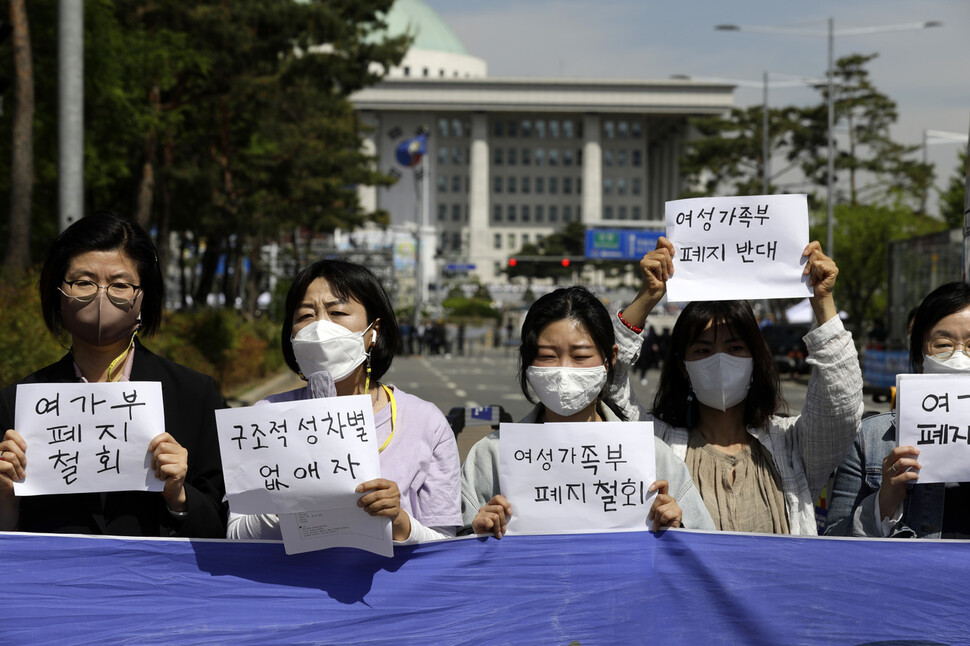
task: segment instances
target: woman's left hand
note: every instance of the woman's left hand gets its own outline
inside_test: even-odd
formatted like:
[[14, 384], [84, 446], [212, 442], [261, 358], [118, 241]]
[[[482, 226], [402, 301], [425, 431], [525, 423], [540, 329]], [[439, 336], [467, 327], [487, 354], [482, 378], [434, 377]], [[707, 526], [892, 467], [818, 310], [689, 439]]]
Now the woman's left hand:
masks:
[[809, 277], [809, 283], [814, 289], [814, 295], [810, 300], [819, 326], [838, 314], [834, 303], [833, 292], [839, 270], [834, 261], [823, 253], [820, 243], [812, 240], [803, 251], [803, 257], [807, 258], [803, 274]]
[[398, 541], [408, 540], [411, 532], [410, 516], [400, 507], [400, 492], [397, 484], [393, 481], [387, 479], [379, 478], [359, 484], [356, 489], [357, 493], [369, 492], [358, 500], [358, 506], [363, 508], [369, 515], [386, 517], [392, 519], [392, 539]]
[[664, 480], [658, 480], [651, 485], [648, 491], [659, 491], [648, 515], [648, 519], [653, 521], [652, 531], [656, 531], [669, 527], [680, 527], [682, 520], [682, 511], [674, 498], [668, 494], [668, 482]]
[[187, 512], [187, 503], [184, 485], [187, 471], [187, 463], [188, 451], [177, 442], [167, 431], [153, 438], [148, 447], [148, 451], [153, 454], [151, 466], [155, 473], [156, 477], [164, 482], [162, 494], [169, 509], [176, 512]]

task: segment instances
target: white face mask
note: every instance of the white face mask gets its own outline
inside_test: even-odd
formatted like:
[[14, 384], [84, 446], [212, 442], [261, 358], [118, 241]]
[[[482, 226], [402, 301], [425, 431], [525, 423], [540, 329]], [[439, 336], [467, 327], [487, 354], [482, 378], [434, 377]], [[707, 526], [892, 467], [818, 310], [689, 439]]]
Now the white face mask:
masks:
[[[368, 355], [363, 337], [373, 324], [361, 332], [353, 332], [342, 326], [327, 320], [317, 320], [302, 328], [291, 340], [294, 355], [303, 375], [308, 376], [324, 370], [329, 373], [335, 383], [346, 378], [360, 365], [364, 362]], [[376, 330], [372, 334], [376, 342]]]
[[962, 352], [955, 352], [949, 359], [943, 360], [931, 355], [924, 355], [923, 364], [923, 374], [945, 374], [970, 372], [970, 359]]
[[607, 380], [607, 371], [604, 365], [586, 368], [568, 367], [546, 367], [528, 366], [526, 372], [526, 379], [544, 406], [558, 415], [567, 416], [577, 413], [591, 404], [599, 395]]
[[750, 386], [753, 369], [753, 359], [749, 357], [737, 357], [724, 353], [717, 353], [703, 359], [684, 362], [694, 392], [700, 402], [709, 407], [724, 411], [744, 401]]

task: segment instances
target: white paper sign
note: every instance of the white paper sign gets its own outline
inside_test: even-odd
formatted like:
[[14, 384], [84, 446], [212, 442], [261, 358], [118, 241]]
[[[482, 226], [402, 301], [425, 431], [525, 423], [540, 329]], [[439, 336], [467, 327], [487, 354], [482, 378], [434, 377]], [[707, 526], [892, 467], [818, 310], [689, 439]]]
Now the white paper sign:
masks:
[[28, 464], [24, 481], [13, 483], [16, 496], [117, 491], [161, 491], [164, 483], [155, 477], [148, 448], [152, 438], [166, 431], [160, 382], [115, 382], [111, 383], [54, 383], [17, 385], [15, 428], [26, 440]]
[[233, 512], [246, 514], [265, 513], [283, 514], [318, 510], [324, 505], [328, 508], [354, 508], [361, 495], [354, 491], [360, 483], [380, 477], [377, 437], [370, 398], [366, 394], [266, 404], [215, 411], [228, 501]]
[[353, 508], [335, 509], [278, 515], [286, 554], [294, 554], [336, 547], [351, 547], [365, 550], [388, 557], [393, 557], [392, 527], [390, 518], [371, 516], [358, 507]]
[[800, 298], [814, 294], [807, 277], [802, 274], [805, 261], [802, 254], [809, 241], [807, 197], [802, 195], [693, 198], [666, 202], [666, 236], [675, 247], [674, 273], [667, 282], [667, 299], [673, 302], [785, 298]]
[[656, 494], [647, 490], [656, 479], [653, 425], [649, 422], [594, 422], [590, 423], [501, 424], [500, 430], [500, 490], [512, 506], [512, 516], [508, 525], [508, 534], [581, 533], [648, 529], [647, 516]]
[[962, 482], [970, 481], [970, 376], [955, 374], [933, 375], [897, 374], [897, 437], [899, 446], [913, 446], [921, 450], [918, 459], [922, 467], [919, 474], [919, 483]]

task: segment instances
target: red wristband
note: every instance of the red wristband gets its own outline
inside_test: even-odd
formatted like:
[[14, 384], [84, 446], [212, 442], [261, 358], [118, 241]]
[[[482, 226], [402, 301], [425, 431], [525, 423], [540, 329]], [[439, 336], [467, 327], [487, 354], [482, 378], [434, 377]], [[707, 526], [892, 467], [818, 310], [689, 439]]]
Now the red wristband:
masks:
[[637, 334], [641, 334], [643, 331], [643, 327], [638, 327], [628, 322], [623, 318], [621, 309], [617, 314], [619, 319], [626, 327], [632, 331]]

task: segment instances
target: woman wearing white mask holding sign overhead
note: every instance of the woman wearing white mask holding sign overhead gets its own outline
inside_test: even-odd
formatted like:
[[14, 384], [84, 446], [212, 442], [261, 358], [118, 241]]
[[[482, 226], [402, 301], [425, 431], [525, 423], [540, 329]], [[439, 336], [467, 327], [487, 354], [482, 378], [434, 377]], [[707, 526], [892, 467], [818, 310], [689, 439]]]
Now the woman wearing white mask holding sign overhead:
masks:
[[[323, 372], [332, 378], [336, 396], [367, 394], [372, 400], [379, 447], [379, 460], [383, 477], [360, 484], [356, 491], [361, 494], [358, 504], [368, 514], [391, 518], [393, 540], [408, 543], [453, 536], [460, 522], [458, 451], [453, 432], [441, 412], [432, 404], [379, 381], [388, 369], [399, 344], [398, 325], [389, 299], [375, 275], [363, 266], [339, 260], [321, 260], [300, 271], [287, 294], [281, 337], [283, 353], [289, 367], [303, 378], [312, 378], [308, 386], [266, 398], [266, 403], [313, 399], [312, 385]], [[275, 515], [230, 515], [228, 538], [281, 538], [278, 519]]]
[[674, 246], [665, 238], [660, 238], [656, 249], [642, 258], [643, 287], [634, 302], [615, 317], [622, 374], [616, 397], [631, 415], [655, 420], [655, 431], [686, 463], [717, 527], [722, 530], [790, 534], [818, 534], [813, 504], [858, 433], [862, 410], [862, 381], [858, 358], [850, 333], [842, 327], [832, 295], [838, 270], [833, 260], [822, 253], [819, 242], [811, 242], [802, 253], [806, 260], [805, 272], [815, 290], [811, 302], [818, 326], [804, 337], [812, 369], [805, 406], [798, 417], [779, 416], [787, 406], [782, 398], [778, 370], [749, 304], [742, 301], [690, 302], [682, 311], [674, 328], [651, 414], [638, 405], [627, 376], [640, 344], [639, 332], [648, 314], [666, 292], [666, 281], [674, 272]]
[[[519, 383], [524, 394], [531, 402], [533, 391], [539, 402], [522, 423], [625, 421], [624, 416], [609, 395], [617, 348], [609, 314], [594, 295], [581, 286], [559, 289], [540, 298], [532, 305], [523, 322], [519, 367]], [[501, 539], [513, 510], [499, 489], [499, 430], [474, 444], [462, 468], [462, 512], [465, 525], [478, 534], [489, 533]], [[663, 442], [655, 438], [655, 466], [658, 479], [648, 490], [658, 492], [645, 520], [655, 530], [682, 526], [694, 529], [713, 529], [713, 524], [684, 465]]]

